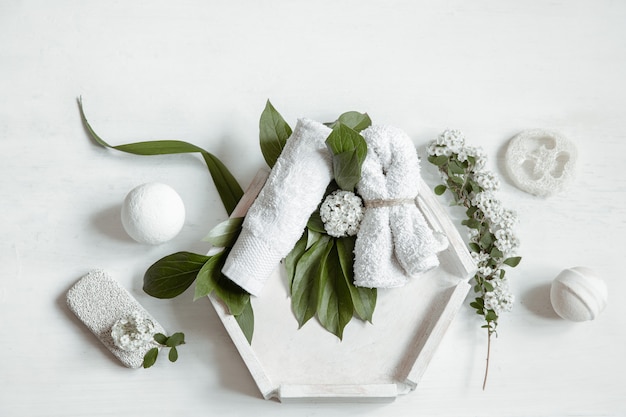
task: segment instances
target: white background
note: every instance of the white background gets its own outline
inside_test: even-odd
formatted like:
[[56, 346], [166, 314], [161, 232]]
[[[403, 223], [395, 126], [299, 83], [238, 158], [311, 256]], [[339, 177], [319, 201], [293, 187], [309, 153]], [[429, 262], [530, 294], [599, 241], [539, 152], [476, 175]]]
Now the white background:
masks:
[[[0, 416], [214, 416], [491, 415], [495, 416], [626, 415], [626, 322], [624, 260], [626, 181], [623, 174], [626, 133], [626, 3], [618, 1], [203, 1], [0, 1]], [[262, 400], [249, 374], [207, 299], [192, 302], [191, 290], [175, 300], [154, 300], [141, 291], [143, 272], [154, 260], [178, 250], [207, 251], [201, 237], [226, 216], [201, 159], [193, 155], [138, 157], [100, 148], [88, 138], [80, 122], [75, 98], [81, 94], [94, 129], [113, 144], [152, 139], [182, 139], [216, 153], [245, 187], [263, 162], [258, 145], [258, 118], [268, 97], [292, 126], [301, 115], [327, 122], [346, 110], [368, 111], [375, 123], [394, 124], [406, 130], [420, 149], [446, 127], [462, 128], [471, 144], [484, 146], [490, 159], [490, 168], [504, 176], [501, 160], [506, 141], [521, 130], [540, 127], [559, 131], [577, 144], [580, 154], [576, 180], [566, 192], [545, 200], [520, 192], [503, 176], [502, 201], [519, 212], [522, 265], [509, 273], [517, 300], [514, 311], [501, 319], [499, 337], [493, 344], [491, 373], [486, 391], [481, 390], [486, 344], [480, 321], [469, 306], [462, 308], [416, 391], [389, 404], [288, 405]], [[96, 266], [111, 272], [169, 331], [185, 331], [188, 342], [175, 365], [162, 359], [151, 370], [130, 370], [121, 366], [65, 307], [65, 292], [80, 277]], [[130, 188], [150, 180], [168, 183], [180, 193], [187, 207], [187, 222], [179, 237], [156, 248], [135, 243], [126, 236], [119, 221], [119, 206]], [[549, 304], [548, 285], [562, 269], [577, 265], [595, 268], [610, 286], [609, 306], [596, 322], [570, 323], [558, 318]], [[437, 184], [430, 167], [424, 167], [428, 182]]]

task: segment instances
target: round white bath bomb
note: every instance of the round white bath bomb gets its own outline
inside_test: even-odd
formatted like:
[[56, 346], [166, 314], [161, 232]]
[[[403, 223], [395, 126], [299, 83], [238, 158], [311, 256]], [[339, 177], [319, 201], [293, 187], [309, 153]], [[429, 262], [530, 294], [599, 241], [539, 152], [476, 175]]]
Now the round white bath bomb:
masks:
[[550, 196], [564, 189], [571, 181], [574, 176], [577, 157], [577, 149], [573, 143], [559, 133], [538, 129], [530, 129], [520, 133], [510, 140], [505, 155], [505, 165], [509, 176], [516, 186], [522, 190], [537, 196]]
[[138, 242], [156, 245], [167, 241], [175, 237], [181, 230], [185, 220], [185, 209], [182, 199], [174, 189], [165, 184], [153, 182], [140, 185], [130, 191], [127, 195], [122, 206], [121, 215], [122, 224], [128, 235]]
[[563, 318], [572, 321], [581, 321], [594, 320], [605, 308], [607, 304], [608, 294], [608, 290], [604, 281], [591, 269], [584, 267], [573, 267], [562, 271], [552, 282], [550, 296], [552, 305], [556, 313]]

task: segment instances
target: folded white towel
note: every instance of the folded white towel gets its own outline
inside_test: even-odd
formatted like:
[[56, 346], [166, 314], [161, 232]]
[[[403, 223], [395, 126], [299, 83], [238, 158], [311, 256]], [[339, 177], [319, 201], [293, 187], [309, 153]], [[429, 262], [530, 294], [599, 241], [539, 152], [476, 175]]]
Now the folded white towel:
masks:
[[410, 138], [401, 130], [390, 126], [372, 126], [361, 133], [368, 145], [367, 156], [362, 166], [361, 180], [357, 185], [358, 192], [365, 202], [366, 210], [356, 239], [354, 268], [355, 285], [366, 287], [390, 288], [404, 285], [411, 276], [440, 265], [436, 254], [447, 247], [447, 239], [442, 234], [434, 234], [416, 205], [415, 200], [418, 193], [417, 179], [420, 175], [419, 159]]
[[302, 235], [309, 217], [319, 205], [332, 178], [332, 158], [325, 142], [332, 130], [322, 124], [308, 119], [300, 119], [272, 170], [266, 183], [259, 195], [248, 211], [242, 226], [242, 231], [231, 251], [222, 270], [226, 276], [252, 295], [259, 295], [268, 277], [279, 263], [291, 250]]

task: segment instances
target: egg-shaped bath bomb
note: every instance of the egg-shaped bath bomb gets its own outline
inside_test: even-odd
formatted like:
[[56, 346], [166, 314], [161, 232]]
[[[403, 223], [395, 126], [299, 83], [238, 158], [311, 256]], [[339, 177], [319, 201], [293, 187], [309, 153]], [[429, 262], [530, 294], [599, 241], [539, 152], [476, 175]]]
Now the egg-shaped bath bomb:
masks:
[[556, 313], [563, 318], [572, 321], [582, 321], [593, 320], [603, 311], [607, 304], [608, 294], [608, 290], [604, 281], [599, 277], [595, 271], [585, 267], [574, 267], [563, 270], [552, 282], [550, 296], [552, 305]]
[[167, 241], [175, 237], [181, 230], [185, 220], [185, 210], [183, 201], [177, 192], [171, 187], [165, 184], [153, 182], [140, 185], [131, 190], [127, 195], [122, 206], [121, 215], [122, 224], [128, 235], [138, 242], [156, 245]]

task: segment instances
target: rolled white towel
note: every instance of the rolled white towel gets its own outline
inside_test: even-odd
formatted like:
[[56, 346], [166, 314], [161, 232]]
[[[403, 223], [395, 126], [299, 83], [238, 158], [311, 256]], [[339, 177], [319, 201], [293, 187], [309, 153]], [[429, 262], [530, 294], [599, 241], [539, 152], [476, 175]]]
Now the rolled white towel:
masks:
[[308, 119], [300, 119], [272, 170], [266, 183], [245, 217], [240, 235], [230, 252], [222, 271], [227, 277], [252, 295], [259, 296], [268, 277], [278, 264], [291, 250], [302, 235], [308, 220], [319, 204], [333, 176], [332, 169], [332, 158], [325, 142], [332, 130], [322, 124]]
[[436, 254], [447, 247], [447, 239], [442, 234], [434, 234], [416, 205], [415, 200], [418, 193], [417, 179], [420, 175], [420, 166], [416, 151], [409, 137], [402, 130], [388, 126], [372, 126], [361, 133], [368, 145], [367, 156], [362, 166], [361, 179], [357, 185], [358, 192], [364, 200], [366, 209], [356, 240], [354, 269], [355, 285], [366, 287], [390, 288], [404, 285], [410, 277], [438, 266], [439, 262]]

